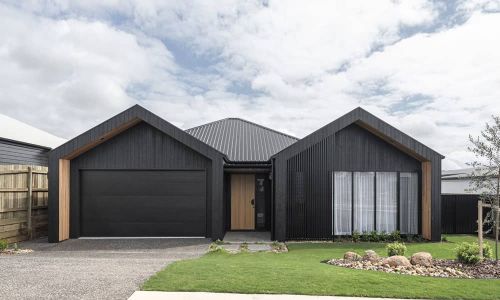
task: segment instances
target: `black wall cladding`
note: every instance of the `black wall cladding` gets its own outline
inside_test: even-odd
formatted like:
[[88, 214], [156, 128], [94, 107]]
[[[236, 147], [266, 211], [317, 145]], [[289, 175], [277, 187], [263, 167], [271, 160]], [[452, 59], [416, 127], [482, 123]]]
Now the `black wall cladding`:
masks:
[[379, 171], [420, 172], [421, 168], [420, 162], [371, 133], [356, 124], [352, 124], [292, 157], [287, 162], [287, 191], [288, 195], [287, 212], [287, 239], [332, 239], [332, 171]]
[[42, 147], [38, 147], [34, 145], [30, 145], [23, 143], [19, 143], [15, 141], [5, 140], [0, 138], [0, 164], [12, 164], [29, 165], [48, 166], [48, 155], [49, 149]]
[[[477, 206], [479, 199], [479, 195], [467, 195], [451, 194], [449, 195], [442, 195], [441, 200], [442, 201], [441, 210], [442, 233], [451, 234], [473, 234], [477, 233], [478, 226], [477, 225], [477, 219], [478, 213]], [[488, 211], [485, 207], [483, 210], [483, 217], [485, 217]]]

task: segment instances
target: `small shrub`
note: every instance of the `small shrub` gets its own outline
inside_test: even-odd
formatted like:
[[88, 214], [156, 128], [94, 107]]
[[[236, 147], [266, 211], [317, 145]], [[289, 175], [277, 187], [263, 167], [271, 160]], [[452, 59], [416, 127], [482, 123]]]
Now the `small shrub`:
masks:
[[446, 236], [442, 236], [441, 241], [444, 242], [448, 242], [448, 240]]
[[361, 234], [357, 231], [353, 231], [352, 236], [352, 241], [355, 242], [359, 242], [361, 238]]
[[369, 241], [374, 242], [376, 242], [380, 241], [380, 237], [378, 233], [376, 232], [378, 231], [371, 231], [369, 234]]
[[[469, 264], [474, 264], [478, 263], [481, 259], [479, 255], [479, 245], [476, 243], [470, 243], [464, 242], [459, 244], [457, 248], [455, 249], [456, 253], [457, 260], [462, 263]], [[487, 243], [483, 243], [483, 258], [490, 258], [492, 255], [492, 247]]]
[[389, 236], [390, 241], [397, 242], [401, 241], [401, 235], [399, 230], [395, 230], [397, 231], [393, 231]]
[[407, 249], [404, 243], [397, 242], [393, 242], [386, 245], [386, 248], [388, 256], [393, 256], [397, 255], [404, 256], [405, 253]]
[[214, 242], [209, 245], [208, 251], [212, 253], [219, 252], [223, 252], [226, 250], [223, 247], [215, 242]]
[[0, 252], [1, 252], [7, 249], [8, 245], [7, 241], [5, 240], [0, 240]]
[[285, 243], [282, 243], [277, 241], [273, 241], [271, 245], [272, 250], [276, 252], [287, 252], [288, 250]]
[[360, 235], [360, 241], [364, 242], [368, 242], [370, 241], [370, 237], [368, 233], [364, 232]]
[[240, 251], [243, 252], [248, 252], [249, 250], [248, 243], [245, 242], [241, 244], [240, 247]]

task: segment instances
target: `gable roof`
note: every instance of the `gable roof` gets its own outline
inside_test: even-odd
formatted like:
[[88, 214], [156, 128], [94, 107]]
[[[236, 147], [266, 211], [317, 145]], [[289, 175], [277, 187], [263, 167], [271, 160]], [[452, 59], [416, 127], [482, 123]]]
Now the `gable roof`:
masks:
[[325, 138], [332, 135], [346, 127], [352, 124], [356, 124], [375, 135], [420, 161], [429, 161], [437, 157], [443, 160], [444, 156], [416, 140], [360, 107], [358, 107], [300, 140], [296, 143], [284, 149], [273, 157], [289, 157], [294, 155], [321, 141]]
[[0, 127], [0, 138], [14, 142], [18, 142], [44, 148], [53, 148], [62, 144], [67, 140], [53, 135], [47, 132], [29, 125], [20, 121], [2, 114], [0, 114], [0, 124], [3, 124]]
[[118, 114], [58, 147], [50, 152], [49, 156], [66, 159], [71, 159], [76, 157], [132, 127], [140, 122], [144, 122], [161, 131], [181, 143], [203, 155], [211, 159], [219, 158], [223, 159], [224, 155], [215, 149], [193, 137], [182, 130], [144, 108], [139, 105], [135, 105]]
[[270, 160], [271, 157], [283, 149], [295, 143], [298, 139], [294, 137], [268, 128], [239, 118], [227, 118], [185, 130], [190, 134], [205, 143], [225, 154], [230, 161], [237, 162], [261, 162]]

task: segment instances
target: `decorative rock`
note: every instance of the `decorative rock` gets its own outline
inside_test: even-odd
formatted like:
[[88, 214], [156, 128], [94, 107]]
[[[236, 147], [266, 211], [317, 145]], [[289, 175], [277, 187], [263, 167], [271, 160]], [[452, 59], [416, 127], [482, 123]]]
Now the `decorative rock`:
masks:
[[358, 254], [354, 252], [349, 251], [344, 254], [344, 260], [355, 261], [357, 261], [361, 259], [361, 256]]
[[407, 267], [411, 266], [411, 264], [409, 260], [406, 257], [402, 256], [392, 256], [387, 258], [386, 258], [383, 263], [388, 265], [392, 267]]
[[366, 250], [364, 255], [362, 259], [365, 261], [375, 262], [379, 261], [379, 257], [377, 253], [375, 251], [371, 250]]
[[433, 265], [432, 256], [430, 253], [426, 252], [420, 252], [413, 254], [410, 261], [412, 265], [417, 265], [429, 267]]

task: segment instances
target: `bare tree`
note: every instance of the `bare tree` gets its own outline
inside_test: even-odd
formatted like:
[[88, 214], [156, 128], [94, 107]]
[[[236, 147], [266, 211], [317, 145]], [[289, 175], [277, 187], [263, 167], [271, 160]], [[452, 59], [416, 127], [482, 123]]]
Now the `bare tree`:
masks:
[[473, 167], [471, 185], [472, 189], [480, 193], [480, 198], [483, 202], [491, 205], [491, 209], [484, 220], [484, 224], [487, 228], [486, 232], [494, 231], [495, 237], [495, 255], [498, 263], [498, 234], [500, 194], [500, 116], [492, 116], [493, 122], [491, 125], [487, 123], [485, 128], [478, 137], [475, 138], [469, 135], [469, 140], [472, 144], [468, 148], [475, 156], [476, 160], [467, 164]]

